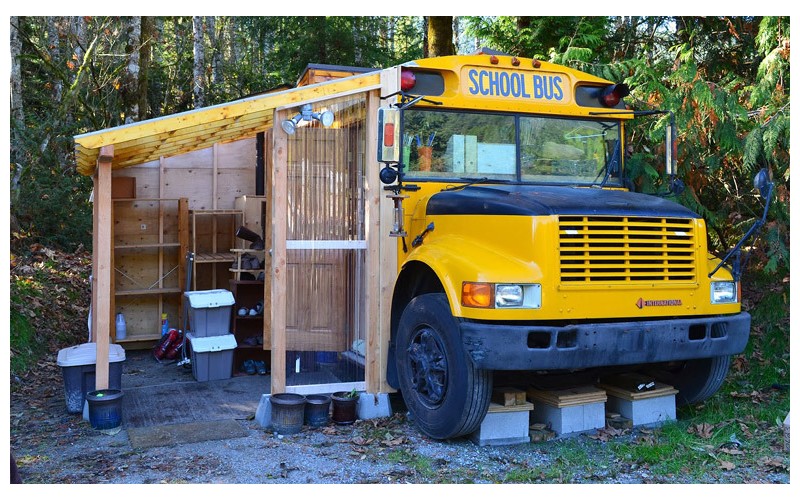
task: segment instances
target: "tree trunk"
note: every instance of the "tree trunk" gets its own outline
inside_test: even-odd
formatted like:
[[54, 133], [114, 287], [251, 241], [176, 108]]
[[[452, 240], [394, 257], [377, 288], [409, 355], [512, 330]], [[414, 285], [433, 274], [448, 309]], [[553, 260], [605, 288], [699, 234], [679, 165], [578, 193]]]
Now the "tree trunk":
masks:
[[[212, 64], [211, 83], [215, 86], [219, 86], [223, 84], [224, 80], [222, 72], [222, 55], [221, 51], [222, 27], [218, 29], [217, 24], [217, 20], [215, 16], [210, 16], [206, 18], [207, 26], [208, 24], [209, 43], [212, 52], [211, 56]], [[220, 25], [224, 25], [221, 21]]]
[[423, 16], [423, 31], [422, 29], [423, 35], [423, 58], [429, 57], [429, 31], [428, 33], [429, 27], [429, 16]]
[[[59, 32], [61, 27], [62, 17], [46, 17], [47, 26], [48, 46], [47, 48], [52, 64], [57, 67], [61, 65], [61, 51], [60, 34]], [[55, 103], [61, 103], [63, 92], [63, 80], [56, 75], [54, 75], [55, 80], [52, 83], [52, 94]]]
[[127, 41], [126, 45], [127, 63], [124, 73], [123, 107], [123, 111], [125, 115], [125, 124], [139, 121], [139, 78], [140, 68], [141, 30], [142, 18], [139, 16], [132, 16], [127, 27]]
[[199, 16], [193, 16], [193, 23], [194, 48], [193, 53], [194, 57], [193, 76], [193, 92], [194, 108], [197, 109], [204, 107], [204, 63], [205, 59], [203, 39], [203, 18]]
[[150, 69], [152, 61], [152, 50], [156, 33], [155, 18], [144, 15], [141, 19], [141, 44], [139, 54], [139, 67], [140, 65], [137, 95], [137, 100], [139, 112], [139, 120], [150, 118], [150, 109], [148, 95], [150, 84]]
[[361, 48], [364, 42], [363, 34], [361, 31], [361, 17], [352, 17], [352, 24], [353, 43], [354, 51], [354, 62], [356, 66], [363, 66], [362, 50]]
[[453, 16], [428, 16], [428, 57], [435, 57], [451, 55], [455, 55], [455, 48], [453, 42]]
[[[22, 41], [18, 32], [24, 18], [12, 16], [10, 30], [11, 74], [11, 116], [13, 123], [11, 131], [12, 140], [10, 145], [11, 163], [13, 175], [11, 181], [11, 204], [13, 205], [19, 194], [20, 178], [22, 171], [22, 161], [21, 138], [18, 130], [24, 126], [24, 110], [22, 96], [22, 78], [20, 58], [22, 50]], [[11, 210], [13, 230], [15, 225], [14, 210]]]
[[73, 52], [74, 56], [77, 60], [78, 64], [82, 64], [87, 43], [86, 28], [86, 19], [82, 16], [72, 17], [72, 30], [75, 38], [75, 42]]

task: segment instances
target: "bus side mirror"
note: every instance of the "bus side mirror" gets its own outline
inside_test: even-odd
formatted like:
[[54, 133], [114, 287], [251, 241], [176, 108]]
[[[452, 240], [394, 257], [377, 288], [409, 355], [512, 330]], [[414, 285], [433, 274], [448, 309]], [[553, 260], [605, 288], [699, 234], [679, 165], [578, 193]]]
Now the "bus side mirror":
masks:
[[677, 155], [677, 145], [676, 141], [677, 129], [675, 123], [674, 113], [670, 112], [670, 120], [666, 130], [666, 138], [665, 143], [666, 157], [665, 168], [667, 176], [672, 177], [677, 175], [676, 157]]
[[759, 191], [761, 197], [766, 199], [769, 195], [769, 190], [771, 182], [769, 174], [767, 169], [762, 169], [754, 176], [754, 185]]
[[394, 108], [378, 108], [378, 136], [377, 161], [383, 163], [399, 163], [401, 156], [401, 140], [400, 142], [401, 110]]

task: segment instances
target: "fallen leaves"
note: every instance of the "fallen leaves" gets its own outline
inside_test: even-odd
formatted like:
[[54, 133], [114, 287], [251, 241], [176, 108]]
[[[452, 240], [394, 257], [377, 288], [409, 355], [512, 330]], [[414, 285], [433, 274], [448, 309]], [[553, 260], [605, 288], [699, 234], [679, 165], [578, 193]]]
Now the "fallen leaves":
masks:
[[602, 442], [607, 442], [617, 437], [622, 436], [628, 433], [628, 429], [618, 429], [613, 427], [607, 426], [604, 428], [598, 429], [595, 434], [588, 436], [592, 439]]
[[700, 424], [695, 424], [689, 427], [686, 431], [690, 434], [692, 434], [704, 439], [708, 439], [712, 437], [713, 433], [714, 426], [710, 424], [706, 423], [698, 423]]

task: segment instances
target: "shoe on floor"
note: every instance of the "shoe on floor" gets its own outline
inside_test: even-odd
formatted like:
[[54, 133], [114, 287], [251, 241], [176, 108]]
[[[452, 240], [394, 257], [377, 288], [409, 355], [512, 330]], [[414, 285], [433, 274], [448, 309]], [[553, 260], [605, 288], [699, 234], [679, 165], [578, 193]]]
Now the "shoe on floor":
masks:
[[264, 361], [260, 360], [256, 360], [254, 363], [257, 371], [259, 375], [264, 375], [267, 373], [266, 369], [266, 365]]
[[257, 372], [256, 371], [255, 361], [249, 359], [245, 361], [244, 362], [242, 366], [242, 371], [248, 374], [249, 375], [253, 375]]

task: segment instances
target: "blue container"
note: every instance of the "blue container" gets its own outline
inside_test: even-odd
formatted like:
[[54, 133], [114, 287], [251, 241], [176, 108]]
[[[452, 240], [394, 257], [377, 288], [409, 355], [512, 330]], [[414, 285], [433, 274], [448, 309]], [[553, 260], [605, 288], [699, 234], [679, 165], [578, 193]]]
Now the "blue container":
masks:
[[122, 420], [122, 391], [117, 389], [107, 389], [88, 392], [85, 397], [88, 402], [89, 421], [93, 428], [97, 430], [103, 430], [114, 429], [121, 426]]
[[331, 397], [327, 395], [322, 394], [320, 395], [306, 395], [305, 416], [305, 423], [312, 427], [318, 427], [327, 426], [329, 422], [330, 412]]

